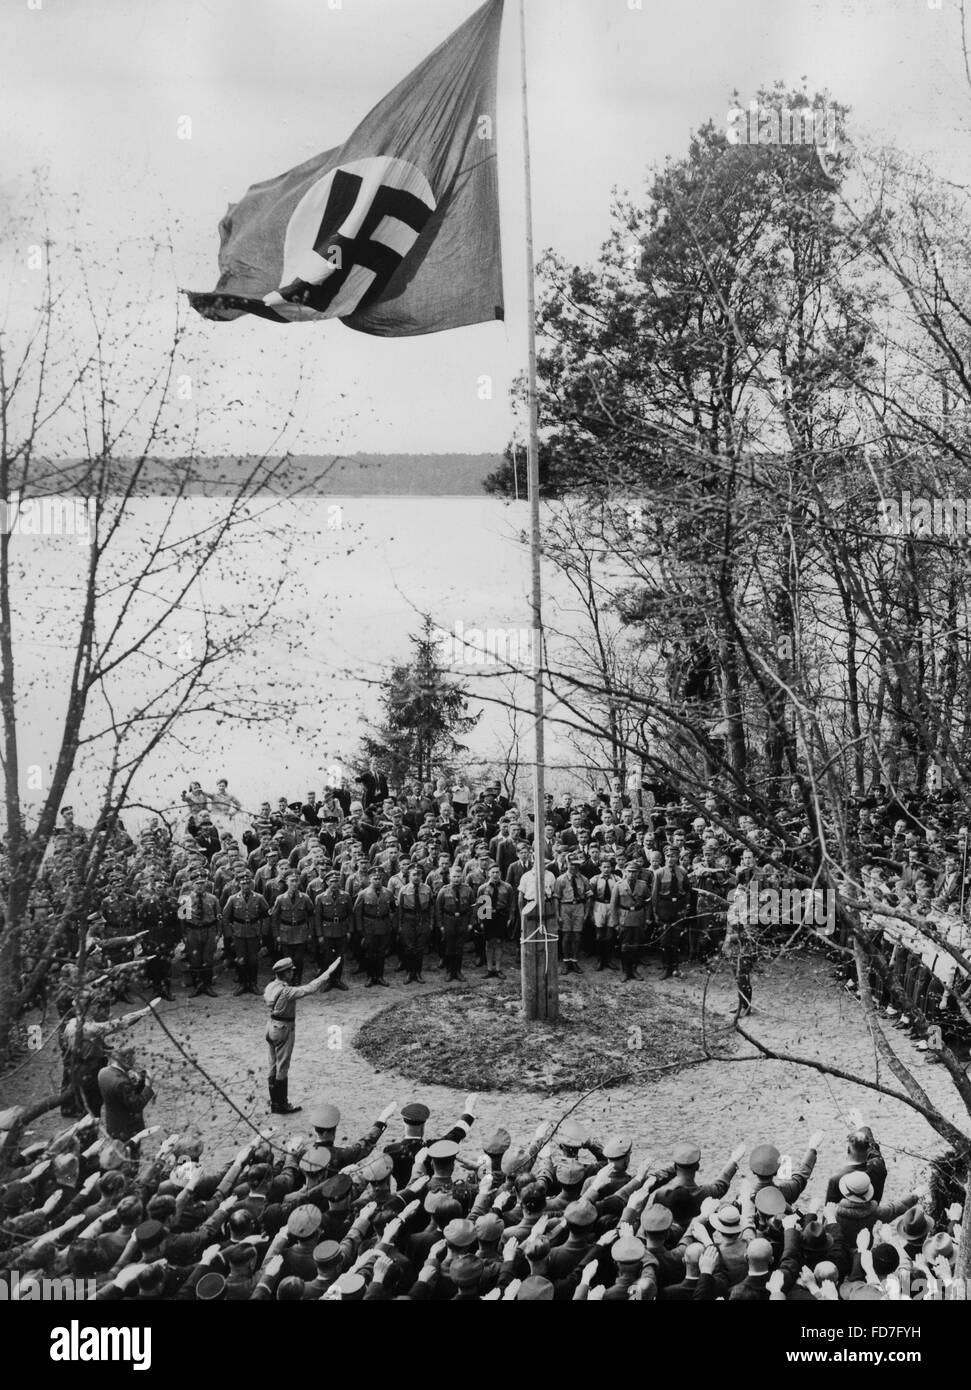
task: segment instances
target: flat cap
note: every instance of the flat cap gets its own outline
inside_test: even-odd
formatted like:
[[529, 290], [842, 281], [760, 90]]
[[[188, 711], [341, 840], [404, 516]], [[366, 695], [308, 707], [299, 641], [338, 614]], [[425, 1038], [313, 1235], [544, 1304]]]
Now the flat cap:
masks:
[[287, 1230], [290, 1235], [299, 1239], [305, 1239], [316, 1233], [322, 1222], [322, 1213], [318, 1207], [309, 1204], [305, 1204], [297, 1207], [290, 1215], [287, 1222]]
[[646, 1207], [641, 1218], [640, 1227], [643, 1232], [654, 1235], [663, 1234], [669, 1230], [673, 1222], [673, 1214], [669, 1207], [661, 1203], [655, 1203]]
[[474, 1225], [477, 1238], [480, 1243], [491, 1244], [498, 1242], [504, 1234], [505, 1226], [500, 1216], [496, 1213], [488, 1212], [478, 1218]]
[[153, 1247], [159, 1243], [165, 1236], [165, 1227], [159, 1222], [155, 1220], [147, 1220], [135, 1228], [134, 1235], [136, 1242], [141, 1249]]
[[448, 1244], [460, 1249], [464, 1249], [475, 1245], [476, 1241], [475, 1227], [471, 1221], [464, 1219], [457, 1219], [448, 1223], [444, 1228], [443, 1235]]
[[430, 1146], [428, 1152], [430, 1158], [434, 1161], [443, 1161], [454, 1160], [458, 1152], [459, 1145], [455, 1141], [447, 1140], [440, 1140]]
[[336, 1106], [326, 1103], [319, 1103], [312, 1108], [309, 1115], [309, 1122], [313, 1128], [326, 1130], [336, 1128], [340, 1121], [340, 1111]]
[[676, 1146], [673, 1155], [673, 1161], [677, 1166], [686, 1167], [695, 1167], [699, 1165], [701, 1160], [701, 1149], [691, 1143], [682, 1143]]
[[272, 973], [277, 974], [282, 973], [286, 971], [294, 969], [294, 963], [291, 957], [284, 957], [276, 962], [272, 968]]
[[641, 1261], [646, 1253], [646, 1249], [642, 1241], [635, 1237], [621, 1237], [611, 1248], [611, 1254], [615, 1263], [632, 1263]]
[[549, 1280], [540, 1276], [528, 1276], [521, 1284], [516, 1296], [516, 1301], [552, 1301], [554, 1296], [554, 1286]]
[[412, 1102], [403, 1106], [400, 1113], [405, 1123], [409, 1124], [418, 1125], [426, 1123], [430, 1115], [430, 1111], [427, 1106], [419, 1102]]
[[582, 1165], [572, 1159], [565, 1159], [556, 1165], [555, 1170], [556, 1181], [565, 1187], [576, 1186], [582, 1183], [586, 1175], [586, 1170]]
[[457, 1287], [467, 1287], [478, 1283], [484, 1272], [484, 1263], [476, 1254], [459, 1255], [453, 1259], [449, 1267], [449, 1277]]
[[597, 1211], [593, 1204], [585, 1198], [568, 1205], [564, 1212], [564, 1218], [569, 1225], [581, 1228], [592, 1226], [597, 1220]]
[[499, 1128], [483, 1143], [483, 1152], [488, 1156], [499, 1156], [506, 1152], [511, 1144], [511, 1136], [507, 1130]]
[[773, 1145], [764, 1144], [755, 1147], [752, 1151], [750, 1157], [750, 1168], [756, 1176], [773, 1177], [777, 1173], [781, 1159], [779, 1152]]
[[619, 1136], [611, 1136], [604, 1145], [602, 1150], [604, 1157], [610, 1160], [616, 1160], [628, 1156], [632, 1148], [632, 1141]]

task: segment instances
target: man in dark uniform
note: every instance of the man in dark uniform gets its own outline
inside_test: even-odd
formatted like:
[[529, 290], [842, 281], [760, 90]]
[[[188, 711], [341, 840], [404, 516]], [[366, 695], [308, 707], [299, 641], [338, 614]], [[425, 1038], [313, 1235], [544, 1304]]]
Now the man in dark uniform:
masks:
[[497, 863], [490, 868], [487, 881], [479, 888], [476, 906], [477, 913], [485, 912], [485, 917], [480, 919], [484, 932], [487, 963], [487, 978], [503, 978], [499, 967], [501, 963], [502, 943], [510, 938], [510, 920], [513, 913], [514, 897], [513, 889], [502, 880], [501, 869]]
[[340, 1111], [336, 1106], [325, 1102], [317, 1102], [310, 1110], [309, 1117], [314, 1133], [314, 1142], [330, 1151], [331, 1157], [329, 1172], [335, 1175], [348, 1166], [360, 1162], [371, 1153], [396, 1109], [394, 1101], [385, 1107], [365, 1135], [355, 1144], [341, 1146], [336, 1143], [337, 1128], [340, 1122]]
[[166, 888], [153, 884], [138, 892], [136, 911], [137, 932], [147, 934], [142, 948], [146, 955], [145, 970], [151, 988], [165, 1000], [172, 1001], [171, 980], [173, 955], [181, 936], [176, 909]]
[[408, 881], [399, 894], [397, 902], [397, 917], [399, 952], [400, 959], [407, 972], [406, 983], [423, 983], [422, 974], [423, 958], [430, 944], [433, 907], [432, 890], [422, 880], [422, 871], [418, 865], [413, 865], [408, 874]]
[[384, 978], [385, 961], [390, 942], [394, 903], [392, 894], [384, 887], [380, 870], [374, 868], [369, 875], [369, 885], [358, 894], [354, 906], [354, 915], [356, 927], [362, 938], [363, 953], [369, 976], [366, 987], [380, 986], [387, 987], [388, 983]]
[[649, 899], [647, 887], [640, 878], [640, 864], [632, 859], [625, 865], [624, 876], [612, 889], [610, 911], [611, 921], [619, 939], [624, 982], [643, 979], [636, 968], [649, 912]]
[[443, 956], [447, 971], [447, 981], [463, 981], [462, 960], [468, 936], [474, 893], [468, 885], [462, 882], [462, 868], [456, 865], [450, 869], [449, 883], [439, 891], [435, 903], [435, 916], [441, 937]]
[[307, 948], [314, 919], [314, 906], [310, 899], [299, 887], [299, 873], [292, 871], [287, 876], [287, 891], [276, 899], [270, 914], [270, 919], [274, 936], [281, 948], [288, 953], [294, 964], [295, 984], [301, 985]]
[[239, 874], [236, 881], [237, 891], [228, 898], [223, 913], [224, 930], [231, 934], [234, 943], [237, 968], [237, 986], [234, 992], [236, 996], [259, 993], [257, 987], [260, 943], [269, 915], [270, 909], [264, 897], [254, 892], [252, 874], [247, 870]]
[[114, 1139], [129, 1140], [144, 1128], [144, 1107], [155, 1097], [150, 1078], [146, 1073], [133, 1071], [134, 1053], [132, 1048], [120, 1045], [114, 1048], [109, 1063], [97, 1074], [104, 1110], [104, 1124], [107, 1134]]
[[[404, 1138], [385, 1146], [384, 1152], [391, 1158], [393, 1165], [393, 1174], [399, 1193], [407, 1186], [417, 1154], [424, 1148], [429, 1148], [433, 1142], [425, 1138], [424, 1129], [430, 1114], [428, 1107], [421, 1103], [413, 1102], [405, 1105], [400, 1111], [405, 1127]], [[460, 1144], [467, 1136], [475, 1120], [476, 1095], [472, 1094], [467, 1097], [460, 1121], [439, 1139]]]
[[668, 979], [676, 974], [680, 956], [680, 946], [683, 923], [690, 906], [690, 885], [686, 871], [678, 864], [678, 851], [673, 845], [665, 851], [665, 866], [654, 874], [651, 898], [654, 922], [661, 928], [661, 946], [664, 969], [662, 979]]
[[326, 889], [317, 896], [314, 907], [314, 933], [318, 967], [324, 971], [340, 956], [339, 967], [331, 978], [329, 987], [347, 992], [348, 987], [343, 981], [343, 958], [347, 949], [347, 937], [351, 922], [352, 906], [350, 895], [340, 889], [340, 873], [336, 870], [332, 870], [326, 874]]
[[205, 891], [205, 879], [197, 878], [194, 882], [190, 895], [184, 904], [182, 915], [186, 925], [186, 952], [194, 998], [204, 993], [215, 998], [216, 993], [212, 986], [217, 927], [220, 919], [219, 904], [215, 896]]

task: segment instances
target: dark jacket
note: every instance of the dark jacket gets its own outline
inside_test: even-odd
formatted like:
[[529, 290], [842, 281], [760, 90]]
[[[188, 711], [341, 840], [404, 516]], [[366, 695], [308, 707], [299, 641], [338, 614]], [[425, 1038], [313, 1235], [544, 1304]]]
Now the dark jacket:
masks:
[[146, 1081], [136, 1082], [125, 1069], [109, 1064], [98, 1072], [98, 1082], [104, 1108], [104, 1124], [109, 1137], [116, 1139], [127, 1140], [144, 1128], [144, 1108], [154, 1097], [154, 1090]]

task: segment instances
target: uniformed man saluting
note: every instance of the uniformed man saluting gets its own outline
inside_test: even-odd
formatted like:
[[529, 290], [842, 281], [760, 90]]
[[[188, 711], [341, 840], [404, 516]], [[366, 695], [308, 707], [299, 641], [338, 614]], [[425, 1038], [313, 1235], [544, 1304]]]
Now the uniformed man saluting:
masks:
[[288, 1076], [295, 1038], [296, 1003], [298, 999], [316, 992], [340, 966], [341, 957], [337, 958], [323, 973], [310, 983], [298, 986], [294, 982], [295, 969], [292, 959], [285, 957], [273, 966], [274, 979], [267, 985], [263, 996], [270, 1013], [266, 1036], [270, 1062], [268, 1085], [272, 1113], [285, 1114], [298, 1112], [302, 1107], [288, 1103]]

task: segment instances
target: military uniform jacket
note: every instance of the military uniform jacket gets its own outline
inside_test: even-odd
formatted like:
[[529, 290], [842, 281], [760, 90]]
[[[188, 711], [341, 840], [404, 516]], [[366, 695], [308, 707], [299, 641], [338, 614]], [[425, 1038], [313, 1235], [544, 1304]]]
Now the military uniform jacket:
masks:
[[431, 888], [426, 884], [422, 883], [415, 887], [410, 884], [405, 885], [401, 890], [397, 900], [398, 917], [399, 923], [403, 917], [417, 918], [425, 923], [430, 922], [432, 913], [433, 895]]
[[297, 891], [292, 898], [289, 891], [276, 898], [271, 914], [272, 920], [277, 929], [280, 942], [284, 944], [301, 944], [309, 939], [310, 925], [314, 916], [314, 906], [307, 894]]
[[665, 867], [654, 872], [652, 892], [652, 903], [655, 920], [661, 922], [673, 922], [686, 913], [690, 903], [690, 886], [686, 872], [683, 868], [677, 866], [672, 870]]
[[393, 895], [385, 888], [381, 888], [377, 893], [369, 886], [358, 894], [354, 904], [354, 918], [357, 929], [364, 935], [365, 939], [388, 936], [391, 930], [391, 917], [394, 907]]
[[613, 925], [621, 929], [632, 927], [644, 927], [648, 919], [649, 896], [646, 885], [638, 879], [631, 888], [623, 881], [615, 883], [611, 897], [611, 920]]
[[454, 885], [450, 884], [442, 888], [437, 895], [435, 902], [435, 918], [440, 927], [449, 926], [468, 927], [475, 895], [472, 889], [465, 883]]
[[214, 895], [207, 893], [203, 893], [197, 905], [194, 895], [190, 894], [185, 896], [179, 904], [179, 917], [186, 923], [189, 928], [204, 928], [214, 926], [219, 919], [220, 914], [218, 901]]
[[248, 898], [240, 891], [229, 898], [223, 911], [223, 922], [225, 927], [230, 930], [234, 939], [251, 939], [258, 938], [260, 931], [260, 925], [269, 915], [270, 908], [262, 895], [252, 892]]
[[317, 897], [315, 904], [315, 930], [317, 935], [326, 939], [336, 939], [345, 937], [349, 927], [352, 911], [352, 902], [349, 894], [339, 890], [327, 889]]

